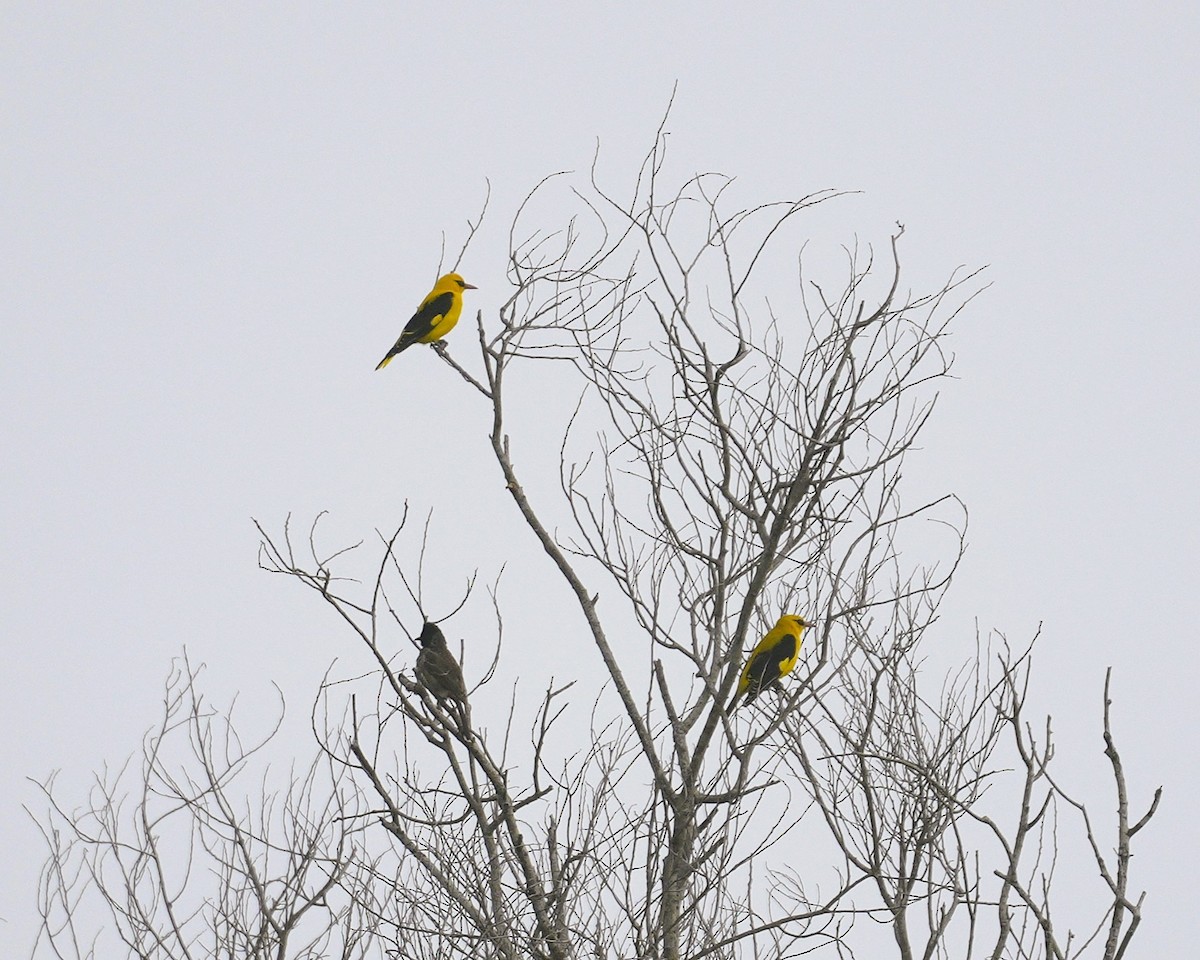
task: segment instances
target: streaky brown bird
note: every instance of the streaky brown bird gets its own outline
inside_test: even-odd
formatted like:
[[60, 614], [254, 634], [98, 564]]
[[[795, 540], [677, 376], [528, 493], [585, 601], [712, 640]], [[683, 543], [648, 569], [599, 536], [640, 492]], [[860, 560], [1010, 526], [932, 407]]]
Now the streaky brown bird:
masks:
[[415, 663], [415, 675], [420, 685], [439, 701], [449, 700], [467, 708], [467, 694], [461, 666], [448, 647], [443, 633], [436, 624], [426, 621], [419, 637], [421, 648]]

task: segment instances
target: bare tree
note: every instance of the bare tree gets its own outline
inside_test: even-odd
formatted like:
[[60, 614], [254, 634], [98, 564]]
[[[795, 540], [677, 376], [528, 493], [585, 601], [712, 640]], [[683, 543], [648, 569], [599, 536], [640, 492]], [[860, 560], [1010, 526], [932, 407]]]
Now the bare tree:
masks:
[[[50, 852], [39, 883], [40, 936], [34, 950], [69, 957], [116, 956], [114, 937], [125, 944], [127, 956], [150, 958], [219, 957], [283, 958], [358, 957], [373, 953], [374, 923], [366, 903], [349, 899], [343, 882], [349, 865], [360, 860], [361, 821], [356, 818], [357, 790], [343, 777], [344, 767], [317, 760], [301, 771], [292, 770], [274, 790], [266, 769], [254, 789], [254, 763], [278, 731], [276, 725], [255, 742], [246, 743], [234, 727], [234, 707], [217, 709], [207, 704], [197, 688], [198, 671], [185, 657], [176, 662], [167, 683], [161, 720], [145, 739], [140, 762], [97, 776], [87, 806], [69, 811], [57, 804], [53, 779], [44, 784], [50, 811], [37, 819]], [[113, 922], [107, 937], [95, 922], [97, 908]]]
[[[947, 328], [981, 288], [979, 271], [957, 271], [933, 293], [909, 293], [902, 282], [899, 225], [883, 248], [845, 247], [839, 282], [809, 280], [803, 233], [806, 213], [840, 196], [828, 190], [783, 203], [735, 205], [732, 180], [708, 173], [669, 189], [661, 136], [625, 198], [601, 186], [596, 174], [568, 189], [578, 212], [559, 229], [543, 229], [535, 212], [562, 180], [543, 180], [517, 212], [510, 235], [510, 297], [495, 317], [477, 317], [477, 352], [436, 347], [491, 418], [490, 443], [503, 489], [575, 601], [579, 620], [564, 627], [590, 665], [530, 703], [514, 695], [501, 719], [434, 695], [411, 674], [410, 641], [433, 616], [419, 589], [430, 525], [416, 538], [405, 521], [380, 546], [366, 578], [345, 549], [320, 550], [315, 523], [302, 554], [290, 531], [262, 532], [262, 566], [312, 588], [367, 651], [370, 673], [323, 685], [314, 727], [337, 805], [313, 815], [312, 858], [267, 876], [237, 838], [267, 831], [231, 809], [219, 820], [240, 890], [288, 889], [283, 907], [258, 892], [254, 919], [279, 956], [301, 955], [282, 936], [292, 916], [319, 910], [342, 944], [389, 957], [706, 958], [896, 951], [898, 957], [1122, 957], [1140, 921], [1143, 899], [1129, 887], [1130, 841], [1155, 812], [1132, 815], [1105, 694], [1103, 733], [1118, 798], [1114, 856], [1092, 817], [1053, 775], [1051, 729], [1026, 719], [1031, 650], [972, 641], [961, 668], [932, 685], [922, 670], [925, 645], [962, 553], [966, 511], [952, 494], [914, 505], [902, 498], [903, 469], [951, 366]], [[727, 709], [746, 652], [785, 611], [816, 622], [794, 677], [742, 710]], [[1079, 862], [1059, 863], [1060, 810], [1077, 820], [1098, 888], [1092, 915], [1064, 916], [1051, 907], [1057, 877], [1081, 877]], [[55, 879], [71, 852], [52, 844], [44, 914], [70, 917], [69, 882]], [[493, 692], [505, 656], [503, 606], [494, 587], [486, 599], [497, 623], [494, 656], [469, 693]], [[209, 810], [207, 797], [227, 794], [227, 777], [204, 759], [206, 791], [179, 791], [186, 810]], [[88, 877], [120, 920], [122, 882], [93, 869]], [[948, 538], [939, 556], [911, 559], [931, 520]], [[161, 956], [184, 956], [194, 942], [168, 922]], [[560, 411], [530, 398], [550, 385], [575, 391]], [[536, 469], [548, 440], [560, 454], [556, 478]], [[119, 851], [114, 820], [87, 849]], [[59, 814], [82, 844], [86, 816]], [[46, 921], [47, 943], [62, 944], [69, 928]], [[103, 790], [97, 811], [115, 810], [115, 797]]]

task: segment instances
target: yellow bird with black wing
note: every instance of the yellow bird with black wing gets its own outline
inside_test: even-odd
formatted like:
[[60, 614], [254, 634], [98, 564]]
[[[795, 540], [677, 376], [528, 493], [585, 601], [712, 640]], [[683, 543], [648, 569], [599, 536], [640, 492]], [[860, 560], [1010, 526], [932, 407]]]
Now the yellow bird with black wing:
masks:
[[810, 625], [802, 617], [784, 614], [754, 648], [744, 666], [734, 695], [728, 708], [731, 712], [738, 704], [740, 698], [744, 696], [747, 704], [753, 702], [761, 692], [778, 685], [781, 679], [793, 670], [798, 660], [803, 630]]
[[442, 339], [452, 330], [459, 320], [463, 306], [463, 292], [468, 289], [477, 289], [453, 271], [441, 277], [410, 319], [395, 344], [377, 366], [376, 370], [384, 368], [395, 356], [416, 343], [432, 343]]

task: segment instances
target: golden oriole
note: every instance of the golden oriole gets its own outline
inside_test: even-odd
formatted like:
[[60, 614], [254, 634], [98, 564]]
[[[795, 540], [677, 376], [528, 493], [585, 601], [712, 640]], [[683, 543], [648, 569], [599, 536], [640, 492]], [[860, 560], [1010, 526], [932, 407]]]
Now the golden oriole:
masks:
[[438, 700], [451, 700], [465, 708], [467, 704], [467, 695], [461, 667], [448, 648], [444, 635], [438, 626], [431, 622], [425, 622], [419, 638], [421, 649], [415, 663], [415, 675], [422, 687]]
[[777, 685], [782, 677], [788, 674], [797, 663], [803, 630], [809, 625], [802, 617], [784, 614], [755, 647], [748, 658], [740, 676], [735, 694], [730, 702], [729, 709], [733, 710], [738, 704], [739, 698], [745, 695], [745, 703], [752, 703], [760, 693]]
[[457, 273], [448, 273], [439, 279], [407, 324], [395, 344], [377, 366], [376, 371], [385, 367], [393, 357], [415, 343], [430, 343], [440, 340], [451, 331], [458, 321], [463, 307], [463, 290], [477, 288], [467, 282]]

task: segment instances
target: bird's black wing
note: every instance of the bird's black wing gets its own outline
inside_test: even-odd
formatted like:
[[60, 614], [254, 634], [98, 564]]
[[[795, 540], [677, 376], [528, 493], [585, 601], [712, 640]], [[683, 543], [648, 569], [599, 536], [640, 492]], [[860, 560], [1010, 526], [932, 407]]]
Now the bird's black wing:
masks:
[[393, 357], [428, 335], [438, 320], [449, 311], [453, 303], [453, 293], [448, 291], [437, 296], [427, 298], [406, 325], [397, 341], [376, 369], [382, 368]]
[[400, 339], [406, 347], [428, 335], [438, 320], [449, 311], [453, 303], [453, 293], [448, 291], [435, 297], [427, 299], [421, 306], [406, 325]]
[[754, 656], [750, 664], [749, 679], [745, 702], [750, 703], [763, 691], [768, 689], [780, 679], [780, 665], [795, 655], [797, 648], [797, 636], [788, 632], [769, 648]]

